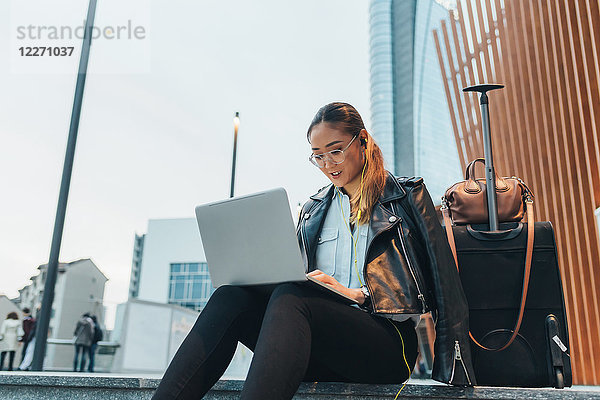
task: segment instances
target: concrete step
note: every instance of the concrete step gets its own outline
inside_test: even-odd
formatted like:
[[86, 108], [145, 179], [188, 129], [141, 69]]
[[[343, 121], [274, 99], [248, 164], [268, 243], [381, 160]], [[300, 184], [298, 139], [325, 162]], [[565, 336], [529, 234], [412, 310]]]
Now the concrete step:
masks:
[[[160, 380], [157, 376], [128, 376], [109, 374], [89, 374], [38, 372], [0, 372], [0, 400], [56, 400], [84, 399], [89, 400], [104, 399], [117, 400], [150, 399]], [[600, 387], [582, 386], [560, 390], [547, 388], [540, 389], [479, 387], [471, 388], [452, 387], [429, 380], [411, 380], [402, 391], [398, 398], [405, 399], [485, 399], [489, 400], [520, 399], [600, 399]], [[355, 384], [327, 382], [302, 383], [294, 399], [352, 399], [356, 400], [393, 399], [401, 385], [387, 385]], [[204, 399], [238, 399], [244, 381], [230, 381], [219, 381]]]

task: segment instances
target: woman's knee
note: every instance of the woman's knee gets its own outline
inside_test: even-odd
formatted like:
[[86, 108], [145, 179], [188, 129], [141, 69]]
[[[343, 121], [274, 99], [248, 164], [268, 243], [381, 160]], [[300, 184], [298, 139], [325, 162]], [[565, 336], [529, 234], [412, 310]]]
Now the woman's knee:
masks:
[[285, 309], [292, 310], [296, 309], [300, 310], [305, 308], [307, 295], [305, 286], [295, 283], [287, 282], [289, 283], [282, 283], [276, 286], [271, 295], [269, 301], [269, 308]]
[[210, 297], [208, 302], [217, 302], [221, 304], [236, 303], [236, 304], [242, 301], [246, 301], [252, 297], [252, 293], [247, 288], [239, 286], [227, 285], [223, 285], [216, 289]]
[[198, 318], [196, 326], [201, 319], [219, 320], [224, 319], [230, 320], [231, 318], [235, 318], [238, 314], [243, 313], [246, 309], [252, 305], [254, 300], [252, 292], [246, 288], [237, 286], [225, 285], [216, 289], [209, 299], [207, 303]]
[[295, 282], [284, 282], [286, 283], [281, 283], [276, 286], [271, 295], [271, 298], [275, 298], [283, 296], [288, 296], [292, 297], [301, 298], [305, 297], [306, 293], [306, 288], [302, 285]]

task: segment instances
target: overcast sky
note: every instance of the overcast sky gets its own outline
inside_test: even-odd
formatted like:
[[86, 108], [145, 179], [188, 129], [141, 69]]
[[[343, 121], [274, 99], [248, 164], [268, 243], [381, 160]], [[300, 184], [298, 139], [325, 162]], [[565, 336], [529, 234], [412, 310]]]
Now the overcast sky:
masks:
[[[148, 219], [192, 217], [195, 205], [229, 196], [234, 112], [240, 111], [236, 195], [282, 186], [287, 189], [292, 205], [301, 202], [329, 181], [306, 160], [310, 150], [304, 133], [318, 108], [331, 101], [345, 101], [355, 105], [370, 129], [368, 21], [368, 0], [244, 1], [98, 0], [96, 26], [107, 27], [122, 25], [143, 26], [144, 39], [97, 39], [92, 46], [60, 259], [63, 263], [90, 257], [108, 277], [104, 301], [109, 308], [127, 299], [134, 233], [145, 233]], [[20, 25], [80, 27], [87, 11], [87, 0], [12, 0], [0, 2], [0, 180], [2, 187], [0, 202], [0, 293], [13, 298], [48, 259], [70, 119], [81, 40], [19, 39], [17, 29]], [[21, 57], [20, 46], [41, 46], [76, 46], [71, 57]]]

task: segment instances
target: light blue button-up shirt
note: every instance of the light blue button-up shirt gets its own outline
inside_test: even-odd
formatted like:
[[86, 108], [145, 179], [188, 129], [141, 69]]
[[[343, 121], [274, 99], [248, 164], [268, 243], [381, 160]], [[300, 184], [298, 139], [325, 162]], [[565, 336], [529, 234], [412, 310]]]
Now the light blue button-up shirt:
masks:
[[[358, 288], [364, 285], [363, 266], [366, 252], [368, 224], [355, 225], [351, 236], [349, 223], [350, 209], [350, 197], [335, 187], [332, 201], [322, 227], [318, 241], [316, 253], [316, 265], [318, 269], [333, 277], [344, 286], [351, 288]], [[354, 262], [355, 252], [353, 240], [356, 241], [356, 267]]]

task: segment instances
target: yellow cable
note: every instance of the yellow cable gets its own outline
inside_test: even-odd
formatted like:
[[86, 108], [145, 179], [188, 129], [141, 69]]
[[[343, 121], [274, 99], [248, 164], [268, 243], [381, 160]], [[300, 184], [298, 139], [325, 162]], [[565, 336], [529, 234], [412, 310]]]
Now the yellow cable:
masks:
[[360, 285], [362, 286], [363, 284], [358, 271], [357, 264], [357, 242], [358, 242], [360, 226], [358, 224], [357, 227], [357, 238], [355, 239], [353, 234], [349, 227], [349, 223], [346, 220], [345, 215], [343, 210], [343, 206], [341, 200], [341, 195], [342, 195], [336, 187], [336, 191], [337, 190], [339, 195], [338, 198], [343, 219], [352, 239], [354, 250], [354, 263], [355, 271], [357, 275]]
[[399, 335], [401, 340], [403, 357], [408, 370], [408, 376], [406, 380], [396, 395], [397, 396], [393, 399], [395, 400], [397, 399], [400, 393], [404, 388], [410, 377], [412, 373], [410, 367], [406, 358], [404, 341], [400, 332], [397, 327], [393, 324], [391, 320], [387, 320], [392, 324]]

